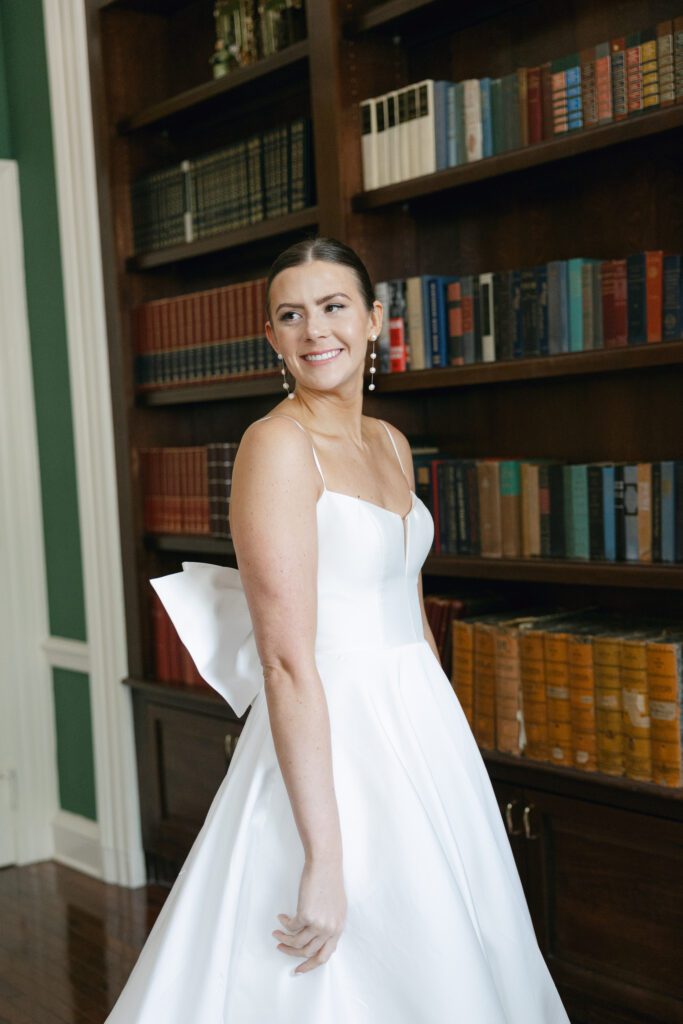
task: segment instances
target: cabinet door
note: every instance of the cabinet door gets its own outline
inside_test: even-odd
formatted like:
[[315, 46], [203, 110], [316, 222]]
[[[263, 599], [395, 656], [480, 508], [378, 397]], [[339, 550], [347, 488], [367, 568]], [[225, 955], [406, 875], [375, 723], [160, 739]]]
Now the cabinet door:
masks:
[[139, 765], [142, 808], [143, 844], [146, 852], [159, 861], [152, 872], [158, 881], [162, 872], [162, 862], [166, 862], [164, 875], [171, 879], [183, 862], [203, 823], [211, 803], [226, 773], [237, 740], [244, 722], [145, 701], [139, 710]]
[[520, 878], [526, 892], [527, 884], [526, 840], [523, 824], [523, 812], [525, 804], [525, 794], [521, 788], [507, 783], [492, 779], [492, 784], [506, 829]]
[[568, 997], [567, 1008], [575, 1024], [660, 1021], [669, 1024], [683, 1020], [683, 962], [681, 937], [683, 932], [683, 826], [676, 822], [525, 788], [523, 819], [525, 825], [529, 900], [539, 942], [559, 986]]

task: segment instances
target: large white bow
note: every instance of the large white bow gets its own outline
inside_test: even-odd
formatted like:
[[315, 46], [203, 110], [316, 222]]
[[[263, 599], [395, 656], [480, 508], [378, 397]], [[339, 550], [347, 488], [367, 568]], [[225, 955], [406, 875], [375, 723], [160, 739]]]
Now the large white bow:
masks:
[[263, 687], [263, 672], [255, 644], [251, 618], [238, 569], [202, 562], [182, 562], [183, 571], [150, 580], [200, 674], [230, 705], [240, 718]]

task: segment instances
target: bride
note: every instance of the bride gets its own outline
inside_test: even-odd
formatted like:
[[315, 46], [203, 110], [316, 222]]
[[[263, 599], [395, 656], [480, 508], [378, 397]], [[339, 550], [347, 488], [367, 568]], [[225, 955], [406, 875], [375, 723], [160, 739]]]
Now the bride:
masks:
[[[484, 764], [462, 708], [441, 666], [425, 613], [420, 571], [433, 541], [434, 526], [429, 510], [417, 496], [409, 441], [395, 426], [363, 414], [363, 374], [369, 343], [374, 353], [384, 313], [357, 253], [335, 239], [316, 238], [297, 243], [279, 255], [268, 276], [266, 334], [281, 360], [286, 398], [244, 431], [233, 470], [229, 521], [240, 571], [186, 562], [184, 572], [153, 581], [201, 673], [239, 709], [252, 705], [228, 772], [110, 1018], [110, 1024], [443, 1024], [570, 1024], [539, 948], [501, 814]], [[243, 615], [221, 612], [227, 594], [244, 600]], [[238, 621], [245, 621], [248, 637], [235, 638]]]

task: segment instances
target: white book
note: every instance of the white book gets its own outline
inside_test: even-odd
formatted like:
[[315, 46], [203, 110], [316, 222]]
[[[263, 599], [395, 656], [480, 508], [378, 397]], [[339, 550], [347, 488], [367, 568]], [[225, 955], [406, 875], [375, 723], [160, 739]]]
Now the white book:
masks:
[[378, 187], [377, 162], [377, 133], [375, 99], [371, 98], [360, 103], [361, 125], [362, 168], [363, 176], [363, 190], [368, 191]]
[[466, 147], [467, 163], [483, 158], [483, 142], [480, 83], [478, 79], [464, 80], [464, 100], [465, 122]]
[[480, 299], [480, 318], [481, 328], [482, 358], [483, 362], [492, 362], [496, 360], [495, 347], [494, 295], [493, 272], [487, 272], [479, 275]]
[[422, 279], [419, 275], [406, 279], [406, 302], [407, 306], [406, 317], [410, 356], [410, 370], [425, 369], [424, 335], [423, 300]]
[[408, 87], [408, 127], [409, 149], [409, 178], [416, 177], [422, 175], [421, 133], [420, 120], [418, 116], [418, 88], [416, 83]]
[[398, 91], [399, 137], [400, 165], [400, 176], [398, 180], [402, 181], [411, 177], [410, 151], [410, 140], [408, 116], [408, 98], [409, 88], [405, 88]]
[[395, 183], [401, 180], [401, 157], [399, 127], [398, 100], [398, 91], [395, 90], [387, 94], [387, 132], [388, 164], [389, 176], [387, 184]]
[[387, 95], [375, 98], [375, 107], [377, 127], [377, 186], [381, 187], [390, 183], [389, 178], [389, 163], [387, 121]]
[[421, 175], [429, 174], [436, 171], [436, 137], [434, 111], [434, 79], [420, 81], [415, 86], [417, 93], [417, 149], [416, 153], [419, 169], [417, 173]]

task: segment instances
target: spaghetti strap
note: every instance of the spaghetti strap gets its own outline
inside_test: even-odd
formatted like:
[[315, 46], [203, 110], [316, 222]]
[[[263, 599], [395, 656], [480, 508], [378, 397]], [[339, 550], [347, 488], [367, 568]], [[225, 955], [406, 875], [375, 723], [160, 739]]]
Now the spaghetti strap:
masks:
[[260, 418], [261, 419], [280, 418], [286, 418], [297, 424], [298, 427], [308, 436], [311, 446], [313, 455], [316, 465], [321, 477], [324, 489], [327, 490], [324, 476], [316, 450], [312, 440], [306, 429], [297, 419], [286, 414], [281, 413], [279, 414], [270, 414]]
[[384, 427], [388, 435], [393, 447], [397, 457], [402, 472], [404, 476], [406, 476], [397, 447], [392, 434], [389, 429], [387, 425], [383, 420], [379, 419], [379, 421]]

